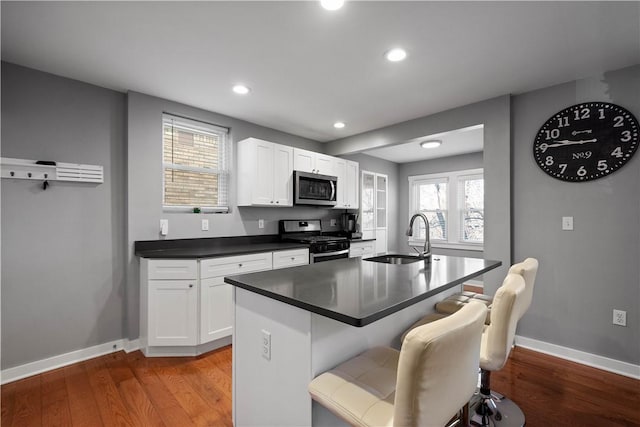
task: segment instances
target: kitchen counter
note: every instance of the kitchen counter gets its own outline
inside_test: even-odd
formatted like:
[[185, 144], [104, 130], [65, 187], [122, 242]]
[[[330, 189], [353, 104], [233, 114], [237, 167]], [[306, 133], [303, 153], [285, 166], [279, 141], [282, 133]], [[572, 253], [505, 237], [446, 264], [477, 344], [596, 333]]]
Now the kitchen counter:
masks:
[[281, 242], [278, 235], [261, 235], [257, 236], [249, 236], [191, 239], [181, 239], [146, 241], [135, 241], [135, 255], [143, 258], [164, 259], [189, 259], [208, 258], [284, 250], [309, 247], [308, 245], [294, 242]]
[[398, 265], [373, 262], [358, 258], [342, 259], [299, 267], [234, 276], [225, 278], [225, 282], [247, 290], [353, 326], [362, 327], [420, 301], [451, 288], [501, 265], [500, 261], [488, 261], [482, 259], [435, 255], [430, 262], [419, 261], [414, 263]]
[[370, 348], [381, 345], [400, 348], [400, 335], [414, 322], [432, 311], [435, 303], [460, 290], [462, 282], [502, 265], [500, 261], [486, 261], [481, 259], [434, 255], [429, 265], [422, 261], [401, 265], [378, 263], [359, 258], [341, 259], [299, 267], [226, 277], [225, 282], [233, 285], [234, 316], [233, 361], [233, 414], [235, 426], [265, 425], [280, 426], [329, 426], [342, 425], [331, 412], [311, 400], [307, 388], [310, 381], [319, 374]]

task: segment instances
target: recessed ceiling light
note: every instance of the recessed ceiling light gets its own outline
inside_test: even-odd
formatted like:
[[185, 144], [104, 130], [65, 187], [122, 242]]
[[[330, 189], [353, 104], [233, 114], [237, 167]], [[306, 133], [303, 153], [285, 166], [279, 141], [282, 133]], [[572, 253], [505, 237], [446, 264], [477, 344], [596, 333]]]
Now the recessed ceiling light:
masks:
[[440, 140], [428, 140], [421, 143], [420, 142], [421, 147], [426, 149], [435, 148], [439, 147], [442, 143], [442, 141]]
[[333, 124], [334, 128], [341, 129], [345, 127], [345, 123], [343, 122], [337, 122]]
[[244, 85], [240, 84], [235, 84], [232, 89], [235, 93], [243, 95], [248, 94], [251, 90], [250, 88]]
[[393, 48], [385, 53], [385, 58], [390, 61], [392, 62], [396, 62], [401, 61], [405, 59], [407, 55], [407, 53], [404, 49], [400, 48]]
[[344, 0], [320, 0], [321, 6], [327, 10], [333, 11], [336, 10], [340, 9], [344, 4]]

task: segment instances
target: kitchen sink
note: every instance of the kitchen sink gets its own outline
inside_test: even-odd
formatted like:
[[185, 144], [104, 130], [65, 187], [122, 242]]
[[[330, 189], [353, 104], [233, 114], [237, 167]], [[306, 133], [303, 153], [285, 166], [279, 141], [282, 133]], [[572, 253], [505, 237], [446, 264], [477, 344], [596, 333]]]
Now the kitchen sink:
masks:
[[366, 261], [377, 262], [391, 264], [407, 264], [416, 262], [421, 261], [428, 261], [430, 258], [423, 258], [416, 255], [390, 254], [383, 255], [364, 259]]

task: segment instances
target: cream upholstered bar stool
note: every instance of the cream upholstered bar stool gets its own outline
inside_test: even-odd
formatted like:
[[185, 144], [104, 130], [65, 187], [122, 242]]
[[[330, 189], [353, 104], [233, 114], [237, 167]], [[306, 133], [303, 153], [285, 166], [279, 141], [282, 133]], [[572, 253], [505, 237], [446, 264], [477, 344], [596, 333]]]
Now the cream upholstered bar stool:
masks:
[[377, 347], [367, 351], [316, 377], [309, 385], [310, 396], [317, 402], [353, 426], [410, 426], [439, 427], [447, 424], [471, 398], [476, 388], [481, 336], [487, 309], [483, 304], [472, 303], [447, 318], [412, 330], [406, 337], [400, 351], [387, 347]]
[[[491, 311], [492, 309], [493, 297], [468, 291], [464, 291], [452, 295], [439, 302], [435, 305], [436, 312], [445, 315], [452, 314], [469, 302], [477, 300], [487, 305], [489, 310], [487, 316], [486, 324], [490, 324]], [[515, 264], [510, 267], [508, 274], [519, 274], [524, 277], [526, 289], [524, 298], [526, 302], [524, 310], [525, 312], [531, 304], [536, 275], [538, 268], [538, 261], [534, 258], [528, 258], [523, 261]]]
[[[494, 296], [491, 323], [485, 326], [482, 336], [479, 364], [481, 384], [478, 399], [474, 399], [471, 405], [471, 425], [487, 427], [512, 426], [523, 426], [525, 421], [524, 414], [515, 403], [498, 393], [490, 391], [490, 375], [492, 371], [501, 370], [508, 359], [515, 335], [517, 323], [528, 307], [531, 301], [527, 292], [526, 281], [523, 274], [516, 274], [512, 273], [507, 275], [503, 283]], [[449, 316], [435, 313], [426, 316], [417, 322], [403, 335], [402, 339], [406, 339], [413, 329]], [[534, 268], [537, 269], [537, 261]]]
[[494, 297], [491, 323], [485, 329], [482, 335], [479, 364], [481, 383], [479, 395], [479, 400], [471, 405], [471, 425], [486, 427], [513, 426], [523, 426], [525, 422], [525, 415], [514, 402], [500, 394], [491, 390], [490, 383], [491, 372], [502, 369], [509, 357], [514, 339], [518, 321], [530, 303], [527, 293], [526, 281], [521, 274], [508, 274], [502, 285], [497, 291]]

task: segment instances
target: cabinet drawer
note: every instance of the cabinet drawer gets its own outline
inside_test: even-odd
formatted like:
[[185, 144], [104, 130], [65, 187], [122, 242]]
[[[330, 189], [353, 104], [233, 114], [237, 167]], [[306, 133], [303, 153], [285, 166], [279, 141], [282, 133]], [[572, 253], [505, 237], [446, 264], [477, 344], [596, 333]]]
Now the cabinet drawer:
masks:
[[228, 257], [205, 259], [200, 261], [200, 279], [240, 274], [268, 270], [272, 269], [272, 252], [265, 253], [261, 253]]
[[278, 251], [273, 253], [273, 269], [277, 269], [302, 265], [307, 265], [309, 262], [309, 250], [305, 248], [306, 249], [299, 249], [282, 251]]
[[352, 242], [350, 246], [349, 257], [356, 257], [369, 256], [375, 254], [375, 241], [368, 242], [362, 242], [354, 243]]
[[166, 259], [154, 260], [153, 259], [148, 261], [148, 279], [153, 280], [177, 280], [184, 279], [188, 280], [193, 279], [197, 279], [197, 260]]

